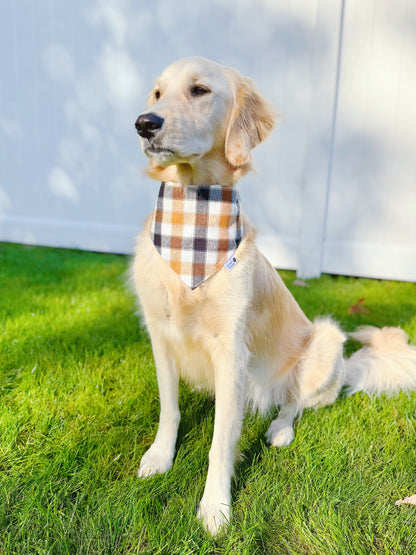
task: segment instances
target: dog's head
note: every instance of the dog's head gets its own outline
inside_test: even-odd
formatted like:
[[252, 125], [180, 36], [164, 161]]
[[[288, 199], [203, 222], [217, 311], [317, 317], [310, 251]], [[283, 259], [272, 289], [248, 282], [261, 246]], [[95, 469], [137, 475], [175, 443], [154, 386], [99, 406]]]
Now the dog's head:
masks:
[[188, 169], [189, 181], [218, 182], [228, 173], [229, 181], [235, 181], [250, 169], [251, 151], [255, 146], [265, 139], [274, 126], [275, 114], [266, 100], [258, 93], [252, 80], [243, 77], [234, 69], [225, 67], [203, 58], [195, 57], [180, 60], [169, 66], [157, 80], [149, 96], [145, 112], [138, 117], [135, 125], [141, 139], [142, 149], [150, 159], [149, 173], [158, 179], [166, 177], [164, 169], [174, 166]]

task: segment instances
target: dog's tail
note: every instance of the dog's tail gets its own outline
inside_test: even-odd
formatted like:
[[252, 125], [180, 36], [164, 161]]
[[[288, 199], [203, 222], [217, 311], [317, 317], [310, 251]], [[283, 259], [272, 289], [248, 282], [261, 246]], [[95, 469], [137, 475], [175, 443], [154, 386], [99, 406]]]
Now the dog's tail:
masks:
[[401, 328], [385, 327], [381, 329], [370, 326], [362, 326], [353, 332], [347, 335], [365, 346], [353, 354], [350, 358], [345, 360], [345, 367], [346, 375], [344, 385], [348, 385], [350, 394], [360, 391], [370, 394], [378, 394], [383, 393], [392, 394], [402, 391], [416, 390], [416, 347], [408, 344], [408, 336]]

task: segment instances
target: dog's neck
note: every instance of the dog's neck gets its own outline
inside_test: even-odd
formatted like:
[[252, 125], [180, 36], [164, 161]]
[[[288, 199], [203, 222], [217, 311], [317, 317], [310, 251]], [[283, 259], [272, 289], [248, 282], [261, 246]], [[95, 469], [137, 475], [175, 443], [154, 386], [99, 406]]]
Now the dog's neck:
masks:
[[237, 168], [230, 165], [225, 156], [220, 153], [211, 152], [191, 163], [181, 163], [175, 164], [165, 167], [160, 166], [152, 160], [150, 160], [147, 170], [148, 175], [155, 180], [165, 182], [171, 182], [183, 186], [219, 185], [226, 186], [232, 186], [236, 184], [242, 176], [246, 174], [251, 168], [251, 164], [249, 163]]

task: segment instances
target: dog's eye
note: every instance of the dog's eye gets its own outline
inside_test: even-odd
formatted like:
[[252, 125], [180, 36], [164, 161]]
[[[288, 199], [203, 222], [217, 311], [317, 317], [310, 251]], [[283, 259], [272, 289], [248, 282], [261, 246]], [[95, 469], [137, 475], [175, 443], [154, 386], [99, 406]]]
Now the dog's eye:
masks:
[[211, 92], [208, 88], [198, 85], [194, 85], [191, 89], [190, 91], [192, 96], [196, 97], [198, 96], [202, 96], [210, 93]]
[[161, 95], [160, 91], [158, 90], [156, 90], [154, 94], [156, 100], [160, 100], [159, 99]]

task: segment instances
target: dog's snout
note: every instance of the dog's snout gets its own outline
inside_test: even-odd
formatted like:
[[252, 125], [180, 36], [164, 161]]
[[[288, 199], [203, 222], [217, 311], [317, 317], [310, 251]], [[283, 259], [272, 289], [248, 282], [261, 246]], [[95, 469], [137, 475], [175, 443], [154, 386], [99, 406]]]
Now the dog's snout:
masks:
[[160, 130], [165, 120], [153, 113], [147, 113], [139, 116], [135, 123], [135, 125], [137, 132], [141, 137], [149, 139], [159, 130]]

